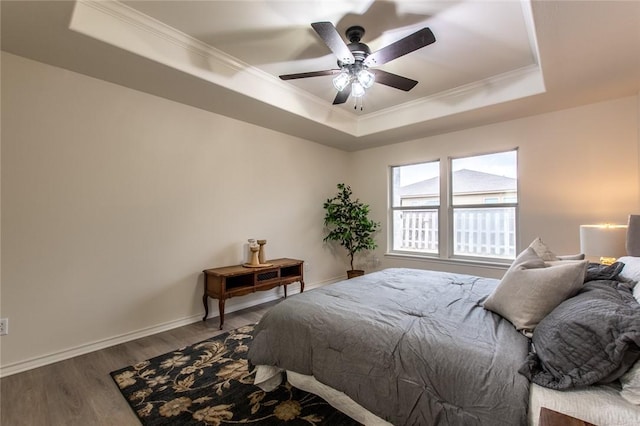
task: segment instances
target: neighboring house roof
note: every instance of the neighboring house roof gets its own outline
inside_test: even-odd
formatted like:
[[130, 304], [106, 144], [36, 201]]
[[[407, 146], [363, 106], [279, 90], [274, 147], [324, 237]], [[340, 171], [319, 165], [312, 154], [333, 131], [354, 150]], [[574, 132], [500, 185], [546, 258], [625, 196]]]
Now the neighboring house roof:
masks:
[[[517, 179], [488, 173], [465, 169], [463, 169], [453, 172], [453, 179], [454, 189], [456, 193], [474, 193], [493, 192], [512, 191], [516, 190]], [[425, 180], [401, 187], [399, 192], [401, 197], [414, 196], [436, 196], [439, 192], [439, 177], [435, 177], [430, 179]]]

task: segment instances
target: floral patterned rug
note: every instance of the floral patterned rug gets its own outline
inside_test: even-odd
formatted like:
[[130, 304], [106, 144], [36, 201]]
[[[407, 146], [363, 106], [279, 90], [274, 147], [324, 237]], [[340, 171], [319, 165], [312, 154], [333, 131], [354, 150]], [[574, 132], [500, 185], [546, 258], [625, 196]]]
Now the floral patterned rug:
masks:
[[289, 425], [357, 425], [358, 423], [335, 409], [322, 399], [312, 394], [294, 388], [287, 382], [272, 392], [266, 393], [253, 384], [254, 374], [250, 369], [246, 356], [252, 338], [253, 326], [249, 325], [201, 342], [110, 373], [122, 393], [144, 426], [174, 425], [229, 425], [234, 424], [277, 425], [285, 423]]

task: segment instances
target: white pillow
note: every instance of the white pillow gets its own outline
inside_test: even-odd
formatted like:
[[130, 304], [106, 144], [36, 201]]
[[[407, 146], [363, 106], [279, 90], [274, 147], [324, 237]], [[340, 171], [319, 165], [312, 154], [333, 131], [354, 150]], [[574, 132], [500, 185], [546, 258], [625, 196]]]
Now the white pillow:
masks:
[[[640, 405], [640, 362], [636, 362], [620, 379], [622, 386], [621, 395], [624, 399], [633, 404]], [[629, 281], [640, 282], [640, 257], [628, 256], [624, 256], [617, 259], [617, 261], [623, 263], [624, 267], [618, 276], [623, 280], [629, 282]], [[636, 284], [633, 290], [634, 297], [640, 302], [640, 285]]]
[[[624, 267], [618, 276], [622, 281], [626, 281], [628, 282], [632, 281], [636, 282], [640, 282], [640, 257], [628, 256], [624, 256], [617, 259], [617, 261], [623, 263]], [[634, 297], [640, 302], [640, 285], [635, 285], [633, 292]]]
[[618, 262], [624, 263], [624, 267], [618, 276], [626, 281], [640, 281], [640, 257], [624, 256], [617, 259]]

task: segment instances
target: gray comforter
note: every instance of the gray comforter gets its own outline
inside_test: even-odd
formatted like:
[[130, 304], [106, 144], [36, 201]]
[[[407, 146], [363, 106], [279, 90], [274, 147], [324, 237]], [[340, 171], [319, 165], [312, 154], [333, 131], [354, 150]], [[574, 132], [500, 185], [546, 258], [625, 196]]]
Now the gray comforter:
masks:
[[396, 425], [526, 425], [529, 381], [517, 372], [528, 354], [528, 340], [505, 319], [484, 309], [481, 304], [497, 284], [497, 280], [457, 274], [408, 269], [388, 269], [290, 297], [267, 312], [257, 326], [248, 359], [255, 365], [272, 365], [314, 377], [321, 382], [343, 392], [368, 410]]

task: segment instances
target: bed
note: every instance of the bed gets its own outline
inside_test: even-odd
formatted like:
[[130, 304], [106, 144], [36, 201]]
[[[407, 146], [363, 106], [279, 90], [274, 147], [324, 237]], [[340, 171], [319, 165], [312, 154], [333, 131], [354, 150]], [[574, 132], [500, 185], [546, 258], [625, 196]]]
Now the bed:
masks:
[[[293, 386], [318, 394], [337, 408], [365, 425], [537, 425], [540, 407], [544, 406], [601, 425], [640, 425], [640, 406], [623, 397], [622, 380], [640, 368], [640, 307], [630, 291], [635, 281], [614, 276], [602, 276], [603, 270], [589, 283], [585, 283], [588, 265], [586, 261], [558, 258], [537, 240], [519, 256], [502, 280], [442, 272], [397, 268], [387, 269], [290, 297], [267, 312], [256, 327], [248, 358], [257, 368], [256, 383], [267, 391], [281, 381], [284, 373]], [[615, 321], [615, 327], [624, 328], [614, 346], [609, 345], [595, 356], [585, 355], [594, 345], [579, 349], [587, 358], [556, 378], [540, 366], [547, 361], [552, 368], [567, 362], [565, 354], [545, 354], [545, 339], [555, 338], [567, 327], [558, 327], [553, 315], [559, 315], [581, 300], [592, 312], [593, 297], [608, 299], [598, 291], [624, 299], [624, 326]], [[531, 302], [526, 294], [515, 292], [507, 284], [519, 286], [533, 278], [536, 283], [546, 276], [550, 274], [555, 279], [573, 277], [568, 288], [558, 293], [556, 282], [543, 289], [546, 306], [536, 306], [533, 317], [526, 312]], [[590, 374], [582, 368], [597, 358], [597, 367], [605, 370], [589, 387], [580, 385]], [[500, 305], [500, 295], [519, 302], [506, 308]], [[599, 333], [611, 334], [611, 327], [598, 320]], [[633, 393], [636, 382], [625, 389]], [[519, 262], [528, 268], [513, 268]], [[562, 348], [573, 342], [561, 341]], [[530, 267], [540, 260], [543, 266]], [[602, 310], [612, 310], [607, 304]]]

